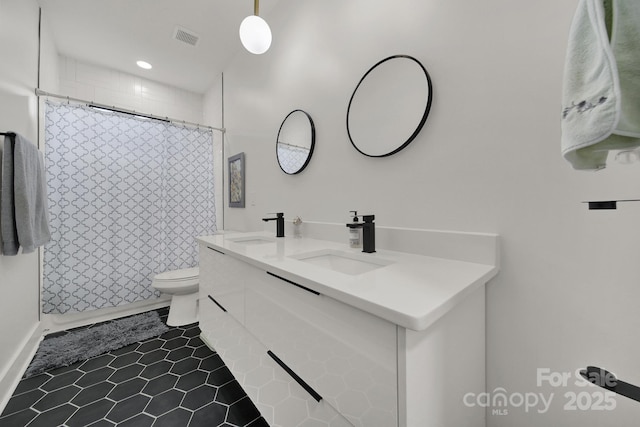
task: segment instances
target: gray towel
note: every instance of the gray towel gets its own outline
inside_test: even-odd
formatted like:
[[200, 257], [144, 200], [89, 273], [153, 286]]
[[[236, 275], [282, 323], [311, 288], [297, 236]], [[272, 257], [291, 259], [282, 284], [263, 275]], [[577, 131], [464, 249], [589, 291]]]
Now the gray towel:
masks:
[[51, 240], [47, 204], [46, 181], [43, 156], [36, 146], [20, 135], [16, 135], [14, 149], [14, 191], [16, 226], [18, 235], [18, 241], [22, 249], [22, 253], [29, 253], [34, 251], [37, 247], [45, 244]]
[[13, 185], [14, 179], [14, 157], [13, 152], [14, 136], [7, 135], [4, 139], [2, 162], [2, 179], [0, 189], [0, 226], [2, 246], [1, 251], [3, 255], [17, 255], [19, 247], [15, 216], [14, 189]]

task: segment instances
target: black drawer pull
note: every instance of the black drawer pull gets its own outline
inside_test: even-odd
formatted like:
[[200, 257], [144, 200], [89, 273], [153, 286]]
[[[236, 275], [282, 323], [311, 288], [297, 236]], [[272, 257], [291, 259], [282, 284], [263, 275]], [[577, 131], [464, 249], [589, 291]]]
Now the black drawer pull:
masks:
[[223, 255], [225, 255], [225, 253], [219, 250], [212, 248], [208, 246], [207, 247], [207, 248], [214, 251], [219, 253]]
[[210, 295], [208, 295], [208, 298], [216, 304], [219, 308], [225, 312], [227, 312], [227, 310], [218, 302]]
[[267, 271], [267, 275], [268, 274], [281, 280], [291, 284], [300, 288], [308, 292], [312, 293], [316, 295], [320, 295], [320, 293], [316, 291], [299, 284], [287, 279], [270, 272]]
[[267, 354], [279, 365], [299, 384], [318, 402], [322, 401], [322, 397], [309, 385], [292, 370], [281, 360], [272, 352], [268, 349]]

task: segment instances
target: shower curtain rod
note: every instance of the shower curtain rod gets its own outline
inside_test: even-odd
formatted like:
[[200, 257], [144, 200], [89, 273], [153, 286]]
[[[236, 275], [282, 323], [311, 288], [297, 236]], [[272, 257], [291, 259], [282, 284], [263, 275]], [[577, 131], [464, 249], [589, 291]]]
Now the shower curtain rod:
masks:
[[219, 131], [223, 134], [226, 132], [225, 128], [219, 128], [181, 120], [149, 114], [137, 112], [134, 110], [129, 110], [85, 100], [81, 99], [47, 92], [36, 87], [35, 92], [36, 96], [44, 96], [62, 99], [69, 101], [80, 102], [95, 107], [123, 113], [141, 116], [164, 121], [168, 121], [177, 124], [187, 125], [199, 128], [202, 128]]
[[309, 149], [309, 147], [306, 147], [293, 144], [286, 143], [281, 141], [276, 141], [279, 143], [283, 145], [285, 145], [291, 147], [302, 149]]

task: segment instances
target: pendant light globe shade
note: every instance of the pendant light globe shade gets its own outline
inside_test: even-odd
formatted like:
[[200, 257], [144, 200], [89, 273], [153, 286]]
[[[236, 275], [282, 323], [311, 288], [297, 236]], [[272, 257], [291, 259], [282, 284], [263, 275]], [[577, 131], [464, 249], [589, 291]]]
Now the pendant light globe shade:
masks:
[[242, 22], [239, 29], [239, 33], [242, 44], [248, 51], [254, 54], [261, 54], [265, 52], [269, 49], [272, 39], [271, 31], [265, 20], [256, 15], [249, 15]]

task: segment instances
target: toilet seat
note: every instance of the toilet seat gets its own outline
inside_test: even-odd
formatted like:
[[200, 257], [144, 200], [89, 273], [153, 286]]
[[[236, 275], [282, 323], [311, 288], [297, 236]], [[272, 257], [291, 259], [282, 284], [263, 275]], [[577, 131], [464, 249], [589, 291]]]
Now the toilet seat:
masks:
[[188, 268], [168, 271], [158, 274], [154, 278], [154, 280], [168, 281], [177, 280], [184, 280], [194, 278], [198, 278], [199, 274], [199, 267], [191, 267], [193, 268]]
[[199, 282], [199, 267], [189, 268], [169, 271], [158, 274], [153, 278], [152, 285], [155, 288], [159, 291], [176, 295], [187, 294], [195, 292], [198, 290]]

